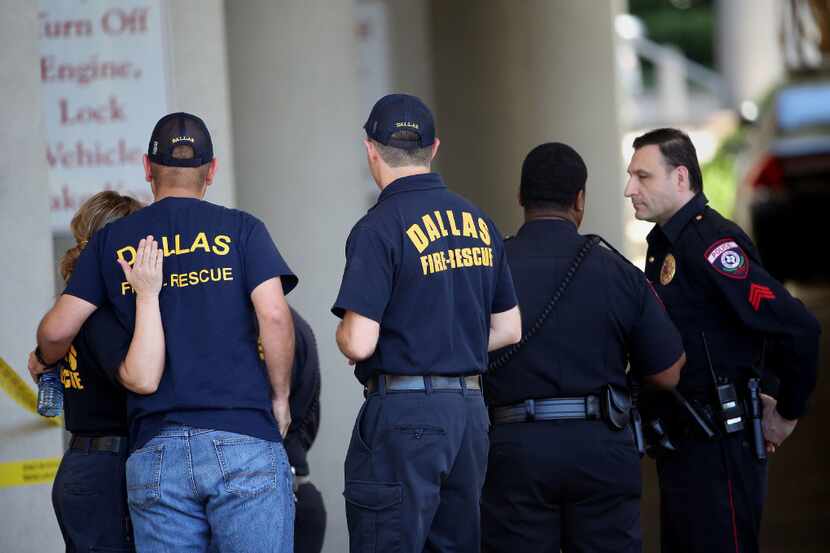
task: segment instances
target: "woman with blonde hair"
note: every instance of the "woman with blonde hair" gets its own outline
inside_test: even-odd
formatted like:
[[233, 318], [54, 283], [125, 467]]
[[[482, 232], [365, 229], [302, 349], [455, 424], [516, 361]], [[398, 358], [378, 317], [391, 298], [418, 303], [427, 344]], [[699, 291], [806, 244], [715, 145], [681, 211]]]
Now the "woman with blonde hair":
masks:
[[[125, 464], [128, 454], [127, 392], [124, 388], [146, 392], [156, 388], [163, 372], [165, 347], [158, 300], [162, 284], [163, 255], [152, 236], [140, 242], [134, 264], [130, 266], [120, 261], [127, 280], [136, 293], [136, 322], [133, 336], [122, 326], [110, 308], [98, 309], [85, 323], [76, 337], [65, 359], [51, 366], [32, 362], [31, 357], [39, 358], [37, 349], [30, 357], [30, 372], [36, 381], [44, 370], [58, 370], [63, 387], [65, 424], [72, 437], [55, 479], [52, 492], [53, 506], [68, 552], [93, 551], [134, 551], [126, 497]], [[136, 199], [110, 191], [97, 193], [82, 204], [70, 225], [77, 244], [67, 251], [60, 263], [61, 276], [68, 281], [77, 260], [92, 235], [110, 222], [138, 211], [142, 206]]]

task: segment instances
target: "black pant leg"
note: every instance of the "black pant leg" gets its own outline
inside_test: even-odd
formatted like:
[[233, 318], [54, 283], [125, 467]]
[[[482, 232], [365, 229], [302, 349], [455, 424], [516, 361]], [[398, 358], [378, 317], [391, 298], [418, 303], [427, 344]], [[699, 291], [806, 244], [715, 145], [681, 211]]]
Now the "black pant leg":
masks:
[[766, 463], [757, 460], [743, 433], [717, 441], [691, 439], [679, 441], [679, 451], [659, 457], [657, 463], [661, 497], [661, 542], [664, 553], [707, 553], [711, 551], [734, 553], [757, 553], [759, 549], [760, 524], [766, 489]]
[[325, 536], [326, 522], [326, 512], [322, 496], [314, 484], [309, 482], [299, 486], [296, 494], [297, 498], [294, 528], [294, 543], [295, 553], [321, 553]]
[[557, 444], [555, 432], [539, 423], [496, 424], [492, 430], [486, 477], [481, 502], [482, 553], [560, 553], [561, 508], [558, 501], [559, 489], [555, 481], [562, 470], [555, 457], [550, 455], [544, 443]]
[[88, 452], [70, 449], [64, 455], [53, 485], [53, 503], [68, 552], [87, 552], [97, 547], [107, 547], [109, 551], [134, 552], [126, 497], [125, 470], [126, 453], [116, 453], [92, 451]]
[[479, 550], [481, 540], [480, 517], [480, 500], [482, 487], [485, 478], [489, 445], [489, 419], [481, 393], [470, 391], [462, 400], [457, 402], [459, 422], [463, 429], [461, 441], [450, 445], [456, 452], [450, 473], [443, 480], [440, 490], [440, 504], [430, 527], [424, 552], [470, 551], [475, 552]]
[[642, 487], [639, 456], [635, 448], [632, 434], [629, 430], [613, 431], [600, 421], [577, 422], [568, 428], [570, 444], [576, 436], [571, 434], [578, 426], [584, 427], [580, 430], [582, 446], [574, 445], [565, 450], [566, 464], [569, 468], [567, 480], [563, 481], [562, 534], [562, 553], [639, 553], [642, 549], [640, 518], [640, 504]]
[[392, 392], [384, 395], [371, 393], [358, 415], [345, 463], [345, 500], [351, 552], [356, 553], [371, 551], [421, 553], [440, 504], [442, 481], [450, 474], [457, 450], [463, 438], [464, 420], [464, 399], [460, 392], [435, 392], [431, 394], [420, 392]]
[[493, 431], [489, 465], [482, 501], [483, 551], [488, 552], [557, 553], [561, 550], [566, 553], [633, 553], [641, 550], [640, 509], [641, 483], [639, 458], [629, 431], [615, 432], [599, 421], [542, 421], [497, 425]]

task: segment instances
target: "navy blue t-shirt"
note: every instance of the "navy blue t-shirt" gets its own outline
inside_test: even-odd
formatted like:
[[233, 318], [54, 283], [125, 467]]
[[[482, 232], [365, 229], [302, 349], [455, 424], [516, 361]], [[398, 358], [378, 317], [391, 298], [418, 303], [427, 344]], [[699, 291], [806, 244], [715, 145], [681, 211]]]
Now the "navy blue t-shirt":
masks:
[[273, 277], [280, 277], [285, 294], [293, 289], [298, 281], [280, 255], [263, 223], [249, 214], [215, 205], [198, 199], [169, 197], [108, 225], [93, 236], [78, 261], [72, 277], [64, 292], [101, 306], [109, 302], [125, 328], [133, 330], [135, 320], [135, 303], [133, 293], [116, 260], [117, 256], [131, 262], [140, 239], [151, 233], [164, 251], [164, 278], [160, 304], [166, 344], [165, 370], [157, 392], [146, 396], [130, 395], [128, 402], [133, 447], [141, 447], [167, 422], [240, 433], [274, 441], [281, 439], [271, 408], [271, 387], [257, 349], [258, 328], [250, 294], [260, 284]]
[[486, 368], [490, 315], [516, 307], [517, 301], [500, 234], [493, 223], [478, 208], [462, 197], [449, 191], [438, 174], [430, 173], [397, 179], [383, 190], [376, 205], [352, 228], [346, 246], [346, 264], [340, 290], [331, 312], [340, 317], [349, 310], [380, 323], [380, 334], [376, 350], [370, 358], [357, 364], [355, 374], [362, 384], [377, 373], [405, 375], [453, 375], [482, 373]]
[[[565, 292], [538, 332], [503, 366], [489, 372], [485, 381], [485, 397], [490, 405], [510, 405], [529, 399], [582, 396], [599, 393], [605, 384], [626, 387], [626, 363], [639, 377], [652, 375], [669, 368], [683, 354], [683, 345], [679, 334], [643, 273], [619, 255], [601, 246], [596, 246], [586, 257]], [[523, 334], [535, 324], [587, 239], [578, 233], [575, 224], [564, 220], [534, 220], [524, 224], [515, 238], [506, 241], [507, 257], [512, 269], [523, 321]], [[506, 350], [498, 350], [491, 353], [491, 359], [498, 359]]]
[[118, 370], [129, 349], [131, 335], [122, 326], [108, 306], [98, 310], [89, 317], [75, 338], [60, 367], [60, 377], [64, 387], [64, 416], [66, 429], [76, 435], [97, 436], [115, 435], [128, 436], [127, 407], [127, 393], [117, 380]]

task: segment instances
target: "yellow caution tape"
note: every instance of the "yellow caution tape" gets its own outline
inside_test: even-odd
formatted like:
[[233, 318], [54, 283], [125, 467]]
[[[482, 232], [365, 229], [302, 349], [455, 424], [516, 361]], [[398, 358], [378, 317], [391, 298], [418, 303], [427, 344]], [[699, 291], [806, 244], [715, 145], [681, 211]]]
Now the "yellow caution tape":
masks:
[[[8, 365], [2, 357], [0, 357], [0, 389], [2, 389], [14, 400], [25, 409], [32, 413], [37, 414], [37, 395], [31, 387], [19, 376], [17, 372]], [[63, 417], [41, 417], [46, 422], [53, 425], [63, 427]]]
[[61, 457], [50, 458], [32, 459], [21, 461], [16, 461], [0, 463], [0, 488], [15, 486], [40, 484], [52, 482], [54, 478], [61, 460]]
[[[48, 483], [53, 481], [61, 460], [60, 457], [51, 458], [31, 459], [20, 461], [13, 461], [0, 463], [0, 488]], [[37, 414], [37, 394], [0, 356], [0, 389], [4, 390], [11, 398], [29, 412]], [[47, 418], [41, 417], [43, 421], [49, 424], [63, 427], [62, 417]]]

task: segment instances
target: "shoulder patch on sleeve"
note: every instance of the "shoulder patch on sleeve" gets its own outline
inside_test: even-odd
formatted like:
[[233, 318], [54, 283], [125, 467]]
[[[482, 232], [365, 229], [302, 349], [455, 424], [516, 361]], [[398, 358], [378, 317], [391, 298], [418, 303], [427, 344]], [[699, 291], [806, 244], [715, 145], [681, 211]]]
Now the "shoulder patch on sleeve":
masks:
[[734, 239], [729, 238], [719, 240], [710, 246], [705, 252], [704, 257], [709, 264], [719, 273], [730, 278], [741, 280], [747, 278], [749, 267], [749, 259], [743, 250]]

